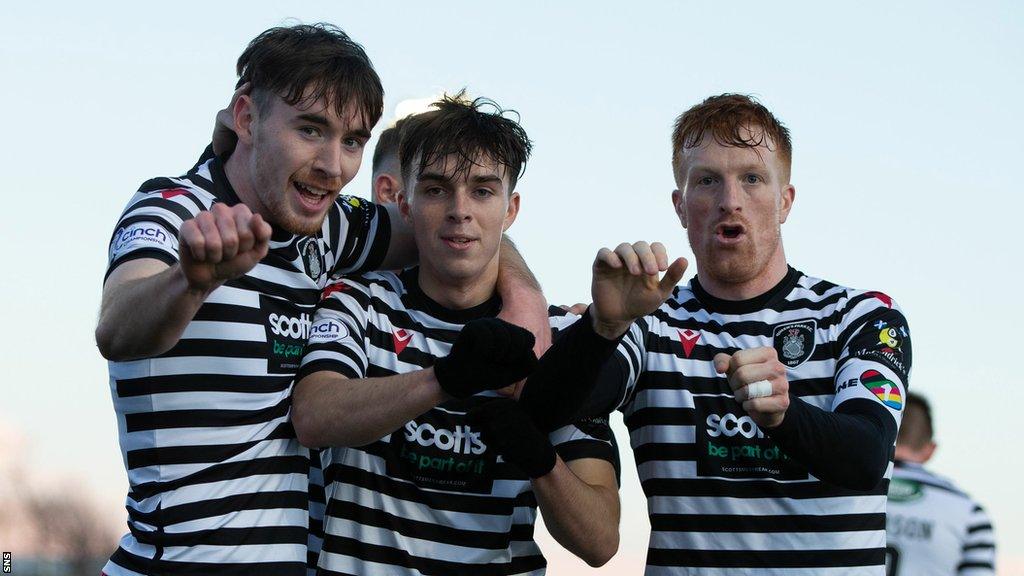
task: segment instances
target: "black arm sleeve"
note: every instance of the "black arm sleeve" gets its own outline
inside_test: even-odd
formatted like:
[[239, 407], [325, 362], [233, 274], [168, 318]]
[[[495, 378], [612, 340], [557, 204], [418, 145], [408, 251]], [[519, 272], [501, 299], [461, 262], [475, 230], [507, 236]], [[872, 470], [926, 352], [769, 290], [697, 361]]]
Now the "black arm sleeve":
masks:
[[[549, 432], [573, 422], [581, 417], [581, 408], [588, 405], [602, 367], [613, 353], [621, 337], [610, 341], [593, 331], [589, 309], [582, 317], [559, 335], [549, 350], [541, 357], [537, 370], [528, 378], [519, 400], [541, 430]], [[609, 412], [589, 413], [582, 416], [598, 416]]]
[[765, 430], [788, 455], [807, 467], [814, 476], [824, 481], [849, 489], [867, 491], [877, 486], [886, 471], [897, 435], [897, 424], [885, 408], [868, 399], [851, 399], [839, 405], [835, 412], [824, 411], [807, 403], [791, 394], [790, 405], [782, 422], [778, 427]]

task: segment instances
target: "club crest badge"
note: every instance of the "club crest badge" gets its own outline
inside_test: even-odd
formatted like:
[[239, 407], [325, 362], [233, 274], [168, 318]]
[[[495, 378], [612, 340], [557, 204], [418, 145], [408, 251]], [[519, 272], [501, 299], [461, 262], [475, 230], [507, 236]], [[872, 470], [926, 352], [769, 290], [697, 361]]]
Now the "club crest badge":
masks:
[[306, 274], [313, 280], [319, 280], [324, 270], [323, 256], [320, 249], [319, 241], [316, 238], [310, 237], [299, 242], [297, 246]]
[[777, 352], [780, 361], [789, 368], [794, 368], [809, 359], [815, 348], [815, 340], [816, 320], [812, 319], [803, 320], [776, 325], [773, 330], [773, 345]]

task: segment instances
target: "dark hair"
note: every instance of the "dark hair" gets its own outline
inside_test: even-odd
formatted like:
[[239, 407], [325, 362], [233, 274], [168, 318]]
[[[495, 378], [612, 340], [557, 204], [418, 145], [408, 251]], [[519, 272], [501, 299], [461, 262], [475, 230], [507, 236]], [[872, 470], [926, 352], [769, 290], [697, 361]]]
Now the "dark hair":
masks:
[[933, 426], [931, 410], [929, 402], [922, 396], [913, 392], [907, 392], [903, 416], [898, 436], [897, 443], [915, 449], [920, 449], [933, 440]]
[[[532, 144], [518, 120], [516, 111], [505, 110], [492, 100], [481, 97], [468, 102], [463, 91], [453, 96], [446, 95], [432, 105], [436, 109], [409, 117], [401, 132], [399, 155], [403, 180], [410, 183], [413, 161], [419, 154], [418, 174], [429, 165], [450, 155], [458, 157], [455, 174], [465, 172], [476, 163], [476, 156], [483, 153], [500, 165], [506, 168], [510, 183], [509, 191], [512, 191], [525, 169], [525, 164], [532, 150]], [[516, 114], [516, 120], [506, 117], [505, 114]]]
[[410, 117], [405, 117], [396, 121], [395, 125], [384, 130], [380, 135], [374, 150], [372, 161], [372, 172], [375, 176], [384, 166], [384, 164], [389, 162], [393, 159], [397, 161], [402, 130]]
[[379, 119], [383, 111], [383, 90], [380, 80], [363, 48], [340, 29], [327, 23], [270, 28], [251, 41], [237, 61], [238, 86], [251, 81], [251, 93], [259, 108], [268, 104], [270, 95], [280, 96], [288, 105], [310, 104], [322, 98], [332, 105], [339, 116], [356, 111], [361, 114], [364, 125], [369, 130]]
[[675, 123], [672, 138], [673, 153], [672, 162], [674, 170], [679, 168], [684, 149], [700, 146], [707, 133], [723, 146], [755, 148], [763, 144], [771, 150], [774, 144], [777, 149], [788, 178], [791, 163], [792, 145], [788, 129], [765, 107], [754, 98], [747, 95], [726, 93], [707, 98], [701, 103], [691, 108], [678, 117]]

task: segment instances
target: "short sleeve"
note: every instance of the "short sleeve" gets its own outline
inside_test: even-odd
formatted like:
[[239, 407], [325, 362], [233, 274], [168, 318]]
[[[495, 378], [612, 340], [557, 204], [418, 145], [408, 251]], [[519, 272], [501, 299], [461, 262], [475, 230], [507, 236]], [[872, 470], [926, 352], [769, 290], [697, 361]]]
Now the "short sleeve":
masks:
[[324, 296], [316, 309], [308, 340], [296, 381], [314, 372], [321, 371], [335, 372], [351, 379], [364, 378], [368, 369], [368, 359], [365, 347], [367, 324], [368, 297], [365, 286], [349, 281], [337, 281], [328, 285], [323, 292]]
[[178, 234], [182, 223], [209, 207], [193, 188], [177, 185], [171, 179], [158, 179], [155, 186], [153, 181], [143, 185], [143, 190], [134, 195], [116, 225], [108, 246], [108, 267], [104, 278], [108, 277], [116, 268], [128, 261], [143, 258], [157, 259], [171, 265], [179, 260]]
[[602, 416], [582, 419], [572, 424], [557, 429], [550, 434], [549, 438], [556, 451], [565, 462], [588, 458], [604, 459], [614, 465], [618, 476], [619, 466], [612, 431], [610, 427], [608, 416]]
[[391, 226], [387, 210], [382, 206], [354, 196], [343, 195], [338, 197], [335, 204], [340, 214], [339, 223], [332, 232], [336, 249], [336, 263], [331, 275], [352, 274], [378, 270], [387, 254], [390, 243]]

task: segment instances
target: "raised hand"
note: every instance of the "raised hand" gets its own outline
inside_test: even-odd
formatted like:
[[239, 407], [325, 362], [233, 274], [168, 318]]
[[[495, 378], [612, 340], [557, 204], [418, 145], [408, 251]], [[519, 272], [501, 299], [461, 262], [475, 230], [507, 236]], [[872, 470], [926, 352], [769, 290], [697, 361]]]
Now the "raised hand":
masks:
[[496, 318], [484, 318], [472, 321], [464, 325], [448, 356], [436, 360], [434, 370], [438, 382], [446, 394], [458, 398], [465, 398], [482, 391], [501, 388], [522, 380], [536, 369], [537, 358], [533, 351], [534, 337], [528, 330]]
[[[654, 311], [665, 301], [682, 278], [688, 263], [684, 258], [678, 258], [669, 265], [664, 245], [657, 242], [650, 244], [641, 241], [633, 244], [621, 243], [614, 251], [604, 248], [599, 251], [593, 265], [592, 295], [593, 303], [591, 310], [595, 331], [608, 338], [616, 338], [626, 331], [634, 320]], [[666, 273], [659, 279], [660, 272]]]
[[788, 381], [786, 367], [778, 360], [776, 350], [771, 347], [760, 347], [739, 351], [731, 355], [723, 353], [717, 354], [713, 360], [717, 372], [726, 375], [735, 398], [759, 427], [770, 428], [780, 425], [790, 404]]
[[247, 206], [239, 204], [229, 207], [221, 203], [216, 203], [207, 211], [202, 212], [194, 218], [184, 222], [179, 231], [179, 246], [180, 266], [190, 288], [208, 293], [226, 281], [243, 275], [252, 269], [268, 253], [271, 226], [265, 222], [259, 214], [253, 214]]

